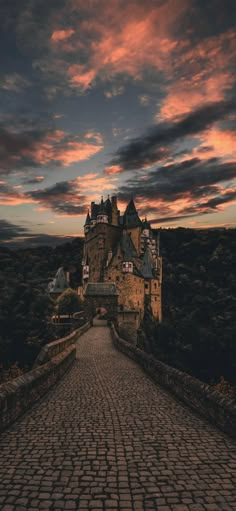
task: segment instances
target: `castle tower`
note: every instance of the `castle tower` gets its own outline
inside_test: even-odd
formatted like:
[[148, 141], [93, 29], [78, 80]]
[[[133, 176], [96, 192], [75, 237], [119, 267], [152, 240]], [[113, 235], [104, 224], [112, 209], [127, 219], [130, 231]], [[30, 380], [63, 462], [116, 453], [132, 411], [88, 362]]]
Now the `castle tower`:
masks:
[[119, 212], [117, 206], [117, 198], [116, 196], [112, 196], [111, 204], [112, 208], [112, 217], [111, 221], [112, 225], [119, 225]]
[[87, 234], [91, 226], [91, 220], [89, 212], [89, 209], [87, 215], [86, 220], [84, 226], [84, 233]]
[[136, 250], [138, 250], [137, 251], [139, 255], [141, 251], [140, 244], [140, 240], [142, 228], [142, 223], [138, 215], [133, 199], [128, 203], [126, 210], [124, 214], [123, 223], [124, 228], [128, 231], [131, 237], [131, 238]]
[[[112, 286], [116, 289], [117, 311], [115, 316], [120, 325], [123, 320], [129, 325], [133, 322], [137, 330], [144, 315], [145, 304], [150, 303], [153, 315], [157, 320], [161, 321], [161, 294], [162, 260], [159, 254], [159, 236], [157, 231], [151, 228], [150, 222], [146, 220], [141, 222], [133, 200], [129, 202], [122, 218], [118, 209], [116, 196], [112, 196], [99, 204], [91, 202], [91, 212], [87, 214], [85, 225], [85, 238], [83, 260], [83, 292], [87, 301], [92, 300], [89, 286], [94, 285], [98, 294], [93, 299], [93, 310], [96, 301], [104, 305], [102, 293]], [[110, 307], [107, 297], [106, 308]], [[88, 297], [86, 294], [88, 288]]]
[[103, 197], [101, 200], [100, 208], [97, 217], [97, 223], [108, 223], [108, 215], [104, 204]]

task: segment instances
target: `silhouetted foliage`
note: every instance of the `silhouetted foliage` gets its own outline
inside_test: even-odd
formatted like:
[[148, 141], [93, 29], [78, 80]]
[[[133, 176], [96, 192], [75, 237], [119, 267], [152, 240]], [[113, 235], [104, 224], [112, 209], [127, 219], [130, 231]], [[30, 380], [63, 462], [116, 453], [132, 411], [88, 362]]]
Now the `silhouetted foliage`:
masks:
[[163, 257], [163, 321], [161, 325], [149, 321], [145, 317], [143, 326], [149, 340], [146, 349], [153, 353], [156, 357], [176, 367], [186, 371], [207, 382], [219, 381], [221, 376], [231, 382], [236, 383], [236, 278], [235, 270], [236, 266], [236, 230], [196, 230], [179, 228], [161, 230], [161, 250]]
[[50, 326], [50, 318], [53, 312], [55, 304], [48, 294], [47, 289], [49, 281], [53, 278], [59, 267], [63, 266], [65, 271], [70, 271], [70, 285], [76, 289], [81, 279], [81, 263], [83, 247], [83, 240], [79, 238], [55, 248], [49, 247], [31, 248], [14, 251], [0, 246], [0, 373], [5, 371], [13, 365], [22, 368], [31, 366], [42, 345], [54, 339], [58, 329]]
[[[159, 324], [151, 318], [149, 306], [147, 308], [142, 327], [139, 333], [139, 345], [163, 361], [188, 372], [208, 382], [219, 381], [221, 377], [231, 382], [236, 382], [236, 280], [235, 272], [236, 264], [236, 230], [196, 230], [179, 228], [179, 229], [161, 229], [161, 251], [163, 258], [163, 323]], [[31, 364], [40, 348], [43, 344], [52, 340], [54, 334], [50, 327], [49, 321], [54, 305], [47, 292], [47, 285], [60, 266], [70, 273], [70, 286], [76, 289], [81, 279], [81, 265], [83, 246], [83, 239], [77, 238], [72, 242], [53, 248], [47, 246], [38, 248], [13, 251], [0, 246], [0, 362], [5, 368], [18, 362], [19, 368]]]
[[71, 289], [66, 289], [58, 298], [57, 297], [55, 310], [58, 315], [63, 314], [67, 314], [71, 316], [76, 312], [81, 311], [82, 309], [81, 301], [76, 291], [75, 291]]

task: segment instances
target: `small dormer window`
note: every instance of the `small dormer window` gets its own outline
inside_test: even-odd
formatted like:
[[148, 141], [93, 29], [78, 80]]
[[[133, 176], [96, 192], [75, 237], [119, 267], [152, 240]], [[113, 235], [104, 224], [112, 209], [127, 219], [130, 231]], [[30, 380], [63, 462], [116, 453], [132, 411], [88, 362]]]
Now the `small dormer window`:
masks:
[[129, 273], [133, 273], [133, 262], [123, 262], [122, 268], [123, 272]]
[[105, 214], [99, 214], [97, 217], [97, 222], [100, 223], [108, 223], [108, 216]]
[[99, 238], [98, 243], [98, 247], [99, 249], [103, 249], [105, 245], [105, 241], [104, 238]]
[[88, 279], [89, 277], [89, 267], [88, 265], [84, 265], [83, 268], [83, 279]]

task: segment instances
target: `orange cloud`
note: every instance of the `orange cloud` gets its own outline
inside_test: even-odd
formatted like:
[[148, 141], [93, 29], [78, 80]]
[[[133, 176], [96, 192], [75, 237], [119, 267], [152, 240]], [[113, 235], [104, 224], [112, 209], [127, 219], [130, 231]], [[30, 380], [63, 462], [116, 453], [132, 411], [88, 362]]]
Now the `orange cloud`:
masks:
[[[189, 45], [180, 52], [174, 64], [173, 70], [180, 78], [167, 88], [167, 95], [161, 105], [160, 110], [157, 115], [157, 120], [161, 119], [174, 120], [207, 103], [220, 101], [224, 99], [227, 91], [231, 89], [234, 83], [234, 73], [228, 69], [235, 64], [236, 52], [236, 35], [234, 31], [231, 30], [218, 36], [212, 36], [199, 43], [193, 47]], [[225, 49], [227, 44], [227, 52]]]
[[100, 196], [105, 190], [115, 190], [117, 185], [113, 182], [117, 180], [117, 178], [112, 178], [108, 179], [108, 178], [97, 173], [90, 173], [92, 174], [88, 174], [85, 176], [80, 176], [76, 178], [76, 180], [78, 184], [81, 191], [90, 194], [94, 192]]
[[[224, 161], [231, 160], [232, 158], [236, 158], [236, 133], [232, 131], [226, 130], [221, 130], [213, 127], [212, 129], [208, 130], [202, 134], [201, 138], [202, 144], [198, 148], [194, 149], [194, 155], [199, 156], [203, 159], [207, 159], [213, 157], [224, 158]], [[202, 151], [200, 149], [206, 147], [206, 150]]]
[[199, 107], [199, 105], [203, 106], [211, 102], [217, 102], [223, 100], [227, 91], [232, 87], [233, 81], [233, 76], [228, 72], [226, 73], [220, 73], [214, 76], [203, 78], [201, 75], [195, 76], [195, 79], [181, 79], [175, 83], [168, 87], [168, 92], [166, 97], [162, 103], [160, 110], [156, 116], [156, 120], [179, 120], [180, 117], [189, 113]]
[[[188, 5], [187, 0], [168, 0], [161, 5], [154, 5], [149, 9], [133, 0], [125, 3], [121, 0], [109, 3], [102, 0], [98, 3], [89, 3], [88, 8], [83, 4], [83, 8], [88, 14], [88, 18], [78, 24], [73, 41], [73, 47], [69, 47], [70, 51], [78, 52], [81, 48], [81, 41], [85, 39], [84, 48], [90, 52], [86, 64], [72, 64], [67, 69], [67, 75], [72, 86], [76, 86], [83, 90], [89, 87], [97, 75], [105, 79], [110, 79], [121, 73], [127, 73], [135, 79], [140, 79], [146, 69], [150, 66], [156, 70], [171, 70], [172, 66], [170, 56], [176, 49], [181, 47], [182, 43], [173, 36], [174, 28]], [[82, 7], [80, 1], [70, 2], [72, 9], [77, 10]], [[114, 91], [105, 93], [109, 97], [114, 96]], [[120, 93], [120, 88], [115, 87], [115, 94]], [[68, 47], [64, 47], [67, 52]]]
[[2, 194], [0, 190], [0, 204], [6, 206], [16, 206], [20, 205], [35, 202], [30, 198], [25, 196], [23, 192], [16, 191], [15, 192], [13, 188], [6, 192]]
[[106, 167], [104, 170], [105, 175], [120, 174], [122, 171], [123, 173], [123, 168], [119, 165], [113, 165]]
[[75, 31], [72, 29], [68, 29], [66, 30], [57, 30], [52, 33], [51, 40], [52, 42], [56, 43], [67, 40], [69, 38], [73, 35]]
[[[102, 144], [98, 145], [94, 143], [89, 143], [84, 140], [78, 141], [74, 141], [66, 140], [66, 133], [60, 130], [56, 130], [52, 132], [48, 132], [42, 140], [35, 142], [32, 148], [27, 148], [22, 151], [22, 156], [31, 157], [36, 162], [42, 165], [44, 165], [52, 161], [59, 162], [64, 166], [68, 166], [71, 164], [79, 161], [88, 159], [104, 148]], [[99, 134], [95, 135], [98, 141]], [[86, 138], [90, 138], [90, 135]]]
[[96, 72], [94, 69], [91, 69], [86, 71], [86, 67], [81, 65], [74, 64], [69, 67], [67, 71], [67, 74], [69, 78], [72, 85], [81, 88], [82, 90], [86, 90], [91, 84], [95, 78]]

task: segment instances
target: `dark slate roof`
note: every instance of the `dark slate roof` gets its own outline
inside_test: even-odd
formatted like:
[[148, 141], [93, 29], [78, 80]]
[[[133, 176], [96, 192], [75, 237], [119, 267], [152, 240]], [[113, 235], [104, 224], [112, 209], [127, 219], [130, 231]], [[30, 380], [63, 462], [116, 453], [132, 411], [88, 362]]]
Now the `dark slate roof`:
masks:
[[111, 214], [112, 212], [112, 205], [109, 197], [108, 197], [105, 202], [105, 207], [107, 214]]
[[86, 296], [114, 296], [118, 295], [117, 288], [116, 290], [116, 285], [113, 283], [88, 283], [86, 288], [85, 295]]
[[106, 214], [106, 210], [105, 205], [103, 199], [102, 197], [99, 209], [99, 214]]
[[153, 278], [155, 275], [155, 267], [151, 252], [149, 248], [147, 248], [144, 254], [140, 270], [141, 273], [144, 278], [149, 279]]
[[133, 200], [131, 200], [127, 206], [126, 210], [124, 214], [124, 226], [128, 228], [130, 228], [140, 226], [142, 225], [142, 223], [139, 217]]
[[145, 219], [142, 223], [143, 230], [144, 229], [150, 229], [151, 227], [150, 222], [148, 222], [146, 218]]
[[135, 248], [131, 238], [129, 234], [125, 231], [123, 231], [122, 236], [120, 243], [121, 247], [124, 257], [124, 261], [133, 261], [133, 259], [138, 257], [138, 255]]
[[88, 211], [85, 223], [85, 225], [89, 225], [91, 223], [91, 219], [90, 216], [89, 211]]
[[91, 219], [94, 220], [97, 218], [97, 214], [98, 214], [100, 209], [100, 205], [98, 205], [94, 203], [95, 204], [91, 204]]

